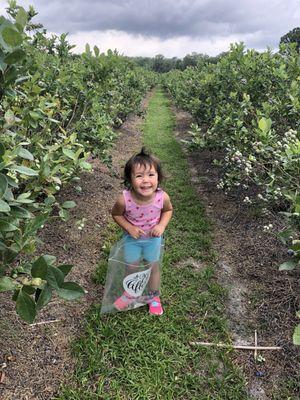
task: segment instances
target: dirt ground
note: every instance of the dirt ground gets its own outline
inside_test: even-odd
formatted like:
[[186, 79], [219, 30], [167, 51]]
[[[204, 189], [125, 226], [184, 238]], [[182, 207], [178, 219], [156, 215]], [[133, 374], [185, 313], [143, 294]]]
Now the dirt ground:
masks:
[[[248, 393], [255, 399], [271, 399], [278, 385], [287, 381], [292, 377], [300, 383], [300, 347], [292, 345], [292, 333], [297, 321], [295, 315], [300, 306], [299, 271], [286, 272], [278, 271], [278, 265], [287, 260], [287, 248], [273, 235], [262, 232], [262, 226], [272, 223], [276, 231], [283, 228], [283, 221], [274, 215], [265, 217], [255, 208], [245, 204], [242, 200], [247, 194], [240, 190], [226, 196], [222, 190], [217, 189], [217, 184], [221, 176], [221, 168], [214, 165], [213, 160], [220, 160], [223, 155], [215, 151], [189, 151], [185, 145], [185, 152], [190, 168], [192, 181], [199, 195], [200, 200], [205, 204], [206, 212], [214, 227], [214, 238], [213, 245], [218, 255], [217, 276], [220, 284], [228, 289], [227, 314], [233, 343], [240, 345], [254, 345], [254, 335], [257, 330], [258, 346], [275, 346], [282, 347], [282, 351], [262, 351], [258, 354], [263, 357], [262, 362], [254, 362], [254, 351], [236, 350], [234, 354], [234, 361], [244, 371], [248, 384]], [[187, 132], [192, 119], [189, 115], [174, 108], [177, 120], [176, 133], [178, 140], [189, 140]], [[294, 390], [294, 399], [300, 399], [300, 387]]]
[[[144, 118], [131, 116], [120, 128], [120, 135], [112, 152], [113, 168], [109, 169], [97, 160], [92, 160], [93, 173], [83, 173], [80, 185], [83, 189], [79, 194], [75, 189], [78, 183], [62, 188], [59, 201], [74, 200], [77, 204], [68, 223], [56, 222], [47, 225], [40, 234], [44, 244], [40, 246], [39, 253], [56, 255], [60, 263], [71, 263], [75, 265], [71, 278], [79, 282], [88, 292], [81, 301], [66, 303], [55, 297], [39, 316], [37, 322], [54, 321], [49, 324], [28, 326], [16, 316], [13, 304], [6, 295], [1, 295], [0, 352], [0, 369], [2, 373], [0, 387], [0, 400], [50, 400], [57, 391], [61, 382], [66, 382], [74, 369], [74, 361], [70, 354], [70, 343], [81, 332], [83, 316], [92, 303], [101, 303], [101, 287], [92, 282], [91, 275], [100, 260], [105, 228], [111, 220], [110, 210], [116, 195], [122, 188], [120, 177], [125, 160], [141, 146], [140, 124]], [[299, 276], [296, 272], [285, 273], [277, 271], [277, 265], [286, 259], [286, 250], [277, 239], [262, 232], [261, 226], [270, 222], [268, 218], [258, 215], [250, 208], [240, 202], [242, 193], [234, 193], [229, 197], [215, 187], [221, 171], [212, 164], [213, 159], [220, 157], [219, 153], [203, 152], [185, 153], [191, 169], [191, 178], [199, 194], [199, 198], [206, 206], [207, 214], [214, 226], [214, 247], [219, 255], [218, 266], [218, 279], [229, 291], [227, 310], [233, 342], [253, 345], [255, 328], [258, 333], [258, 345], [283, 346], [281, 351], [263, 352], [264, 362], [255, 364], [252, 352], [238, 351], [234, 352], [234, 361], [245, 373], [248, 383], [249, 393], [256, 399], [270, 399], [278, 383], [298, 374], [300, 350], [291, 344], [291, 334], [296, 322], [294, 315], [299, 302], [297, 283]], [[187, 114], [174, 109], [177, 119], [176, 134], [179, 140], [185, 136], [191, 119]], [[85, 229], [80, 232], [75, 225], [75, 221], [83, 217], [87, 219]], [[145, 110], [151, 94], [142, 103]]]

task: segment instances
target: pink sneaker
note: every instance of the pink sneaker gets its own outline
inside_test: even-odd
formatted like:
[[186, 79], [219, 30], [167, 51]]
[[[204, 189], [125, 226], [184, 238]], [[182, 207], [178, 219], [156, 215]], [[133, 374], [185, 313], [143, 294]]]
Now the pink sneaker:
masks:
[[155, 315], [162, 315], [163, 313], [163, 307], [162, 309], [160, 298], [157, 296], [156, 298], [155, 296], [149, 304], [149, 310], [150, 314]]
[[114, 307], [119, 311], [123, 311], [124, 310], [131, 304], [137, 299], [131, 296], [125, 291], [124, 292], [114, 303]]

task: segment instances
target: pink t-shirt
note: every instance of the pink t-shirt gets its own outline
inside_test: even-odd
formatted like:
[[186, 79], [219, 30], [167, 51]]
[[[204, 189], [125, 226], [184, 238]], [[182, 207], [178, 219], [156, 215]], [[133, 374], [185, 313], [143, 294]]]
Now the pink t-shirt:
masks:
[[154, 199], [151, 203], [146, 205], [142, 205], [138, 204], [133, 200], [132, 195], [130, 190], [124, 190], [123, 194], [125, 202], [125, 208], [124, 217], [132, 224], [140, 228], [146, 232], [145, 237], [148, 237], [150, 231], [160, 220], [161, 215], [161, 211], [163, 207], [164, 199], [164, 193], [162, 189], [157, 189]]

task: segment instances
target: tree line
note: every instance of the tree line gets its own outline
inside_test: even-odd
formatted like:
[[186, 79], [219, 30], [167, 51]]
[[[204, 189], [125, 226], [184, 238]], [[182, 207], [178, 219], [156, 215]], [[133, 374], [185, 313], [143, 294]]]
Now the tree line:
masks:
[[[209, 56], [206, 54], [193, 52], [190, 54], [185, 55], [182, 59], [177, 57], [167, 58], [160, 54], [159, 54], [154, 57], [133, 57], [133, 59], [137, 64], [146, 69], [159, 73], [163, 73], [168, 72], [172, 70], [184, 70], [188, 67], [204, 66], [206, 63], [217, 64], [220, 60], [224, 56], [228, 55], [228, 52], [223, 52], [215, 56]], [[300, 44], [300, 27], [296, 27], [280, 38], [279, 45], [286, 44], [295, 43], [296, 48], [299, 54]]]

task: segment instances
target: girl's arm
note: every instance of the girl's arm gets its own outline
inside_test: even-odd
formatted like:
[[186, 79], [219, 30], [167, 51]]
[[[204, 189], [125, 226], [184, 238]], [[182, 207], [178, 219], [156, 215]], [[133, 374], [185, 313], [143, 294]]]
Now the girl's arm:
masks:
[[157, 237], [161, 236], [166, 228], [172, 216], [173, 212], [173, 207], [171, 203], [170, 199], [167, 193], [164, 193], [164, 202], [163, 206], [160, 220], [158, 224], [152, 229], [151, 234], [152, 236]]
[[129, 235], [136, 239], [138, 238], [145, 233], [143, 230], [133, 225], [128, 221], [126, 219], [123, 214], [124, 214], [125, 210], [125, 201], [123, 195], [119, 195], [112, 209], [112, 216], [115, 222], [123, 229], [128, 232]]

